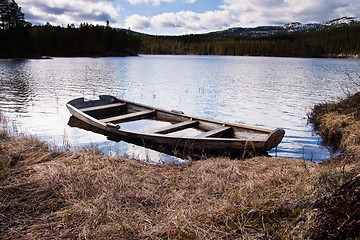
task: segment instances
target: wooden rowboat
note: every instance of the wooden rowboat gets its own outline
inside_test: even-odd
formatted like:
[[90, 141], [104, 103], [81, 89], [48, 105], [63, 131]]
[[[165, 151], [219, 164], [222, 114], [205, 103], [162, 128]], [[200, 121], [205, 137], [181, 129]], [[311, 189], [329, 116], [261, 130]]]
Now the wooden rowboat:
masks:
[[[208, 153], [222, 153], [239, 154], [245, 151], [258, 152], [266, 152], [277, 146], [281, 141], [285, 133], [283, 129], [270, 130], [222, 122], [185, 115], [181, 112], [173, 110], [169, 111], [144, 105], [121, 99], [108, 95], [101, 95], [98, 100], [91, 100], [87, 101], [83, 98], [75, 99], [67, 103], [67, 107], [72, 115], [92, 127], [97, 129], [97, 132], [104, 132], [109, 136], [131, 142], [137, 141], [146, 146], [161, 146], [165, 148], [169, 147], [179, 150], [187, 150]], [[145, 120], [146, 123], [154, 123], [155, 127], [144, 130], [126, 128], [127, 124], [131, 123], [135, 124]], [[145, 123], [137, 125], [147, 125]]]

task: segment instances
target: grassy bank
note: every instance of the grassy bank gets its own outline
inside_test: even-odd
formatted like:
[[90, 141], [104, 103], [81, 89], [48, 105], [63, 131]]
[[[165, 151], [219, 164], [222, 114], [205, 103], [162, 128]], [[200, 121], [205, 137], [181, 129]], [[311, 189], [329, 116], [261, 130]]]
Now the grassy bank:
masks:
[[360, 153], [360, 92], [353, 95], [350, 95], [346, 98], [338, 102], [318, 104], [314, 107], [312, 112], [309, 117], [310, 122], [314, 124], [316, 130], [318, 130], [323, 139], [326, 144], [330, 145], [336, 149], [339, 149], [342, 153], [349, 154], [356, 154]]
[[52, 148], [48, 145], [28, 136], [1, 128], [0, 133], [0, 239], [143, 239], [300, 239], [334, 235], [333, 229], [339, 233], [351, 224], [344, 221], [328, 230], [319, 213], [326, 208], [327, 200], [350, 183], [359, 168], [356, 156], [349, 159], [320, 164], [299, 160], [258, 157], [246, 160], [232, 160], [224, 158], [213, 158], [184, 165], [150, 165], [133, 160], [108, 157], [90, 149], [76, 152], [63, 152]]
[[331, 195], [318, 199], [311, 208], [318, 212], [314, 214], [311, 210], [306, 213], [315, 215], [311, 219], [313, 227], [321, 230], [319, 231], [312, 230], [314, 236], [318, 238], [349, 239], [348, 238], [360, 239], [360, 92], [351, 95], [349, 94], [346, 98], [336, 102], [319, 104], [314, 107], [309, 117], [310, 122], [314, 124], [314, 127], [322, 137], [325, 144], [329, 145], [340, 152], [338, 155], [328, 160], [328, 162], [321, 164], [333, 168], [343, 166], [342, 174], [348, 181], [331, 193]]

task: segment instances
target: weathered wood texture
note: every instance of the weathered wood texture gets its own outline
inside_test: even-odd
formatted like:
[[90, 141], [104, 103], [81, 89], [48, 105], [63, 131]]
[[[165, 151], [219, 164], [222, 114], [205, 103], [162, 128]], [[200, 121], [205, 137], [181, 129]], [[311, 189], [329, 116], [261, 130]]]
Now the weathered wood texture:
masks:
[[186, 122], [182, 122], [174, 124], [170, 126], [164, 127], [164, 128], [153, 131], [152, 132], [154, 133], [165, 134], [174, 132], [182, 130], [188, 128], [197, 126], [199, 124], [198, 121], [184, 121]]
[[125, 103], [112, 103], [114, 104], [109, 104], [97, 106], [84, 108], [78, 109], [84, 112], [88, 112], [97, 111], [113, 108], [116, 108], [125, 106]]
[[200, 138], [213, 137], [219, 137], [226, 133], [227, 132], [228, 132], [233, 129], [230, 127], [224, 127], [220, 128], [214, 129], [213, 130], [205, 132], [196, 136], [196, 138]]
[[152, 116], [155, 112], [154, 110], [143, 110], [145, 111], [136, 112], [122, 115], [108, 118], [103, 119], [99, 120], [105, 123], [111, 122], [112, 123], [119, 123], [131, 121], [147, 118]]

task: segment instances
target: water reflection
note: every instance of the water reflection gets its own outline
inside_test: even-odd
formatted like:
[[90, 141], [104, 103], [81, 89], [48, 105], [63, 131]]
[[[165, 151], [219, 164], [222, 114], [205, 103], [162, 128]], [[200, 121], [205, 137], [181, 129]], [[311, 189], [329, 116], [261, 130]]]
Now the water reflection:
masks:
[[[316, 103], [332, 100], [343, 95], [340, 86], [348, 81], [347, 73], [352, 74], [359, 70], [359, 60], [335, 59], [270, 58], [262, 57], [199, 56], [142, 56], [123, 58], [56, 58], [49, 60], [34, 60], [16, 61], [0, 60], [0, 109], [19, 123], [21, 128], [43, 139], [62, 146], [65, 139], [77, 146], [97, 145], [107, 154], [122, 153], [130, 155], [138, 150], [122, 142], [118, 143], [107, 140], [104, 136], [68, 126], [67, 122], [70, 116], [65, 106], [69, 100], [80, 97], [96, 99], [98, 95], [107, 94], [160, 108], [180, 110], [190, 115], [272, 129], [283, 128], [287, 131], [285, 137], [278, 148], [278, 156], [323, 160], [329, 156], [328, 150], [319, 146], [320, 138], [313, 133], [311, 126], [307, 125], [306, 115]], [[276, 154], [272, 150], [271, 155]]]
[[18, 113], [27, 112], [28, 103], [32, 100], [32, 89], [30, 85], [28, 76], [24, 75], [26, 74], [23, 70], [26, 64], [26, 60], [3, 60], [4, 68], [1, 75], [0, 96], [0, 105], [2, 105], [4, 110]]

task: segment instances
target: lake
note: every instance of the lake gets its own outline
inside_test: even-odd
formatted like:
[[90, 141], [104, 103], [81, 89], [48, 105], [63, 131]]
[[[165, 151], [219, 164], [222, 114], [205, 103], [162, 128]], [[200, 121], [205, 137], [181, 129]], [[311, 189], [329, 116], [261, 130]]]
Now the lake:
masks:
[[132, 157], [153, 162], [182, 162], [179, 159], [134, 145], [123, 142], [111, 142], [104, 136], [81, 129], [68, 126], [70, 115], [65, 105], [70, 100], [80, 97], [95, 99], [102, 94], [107, 94], [133, 101], [169, 110], [176, 109], [190, 115], [264, 128], [283, 128], [287, 132], [277, 150], [269, 151], [269, 155], [290, 158], [299, 158], [314, 161], [326, 160], [329, 156], [329, 150], [321, 145], [321, 139], [313, 131], [311, 125], [307, 124], [307, 115], [315, 104], [335, 100], [345, 95], [344, 90], [351, 82], [348, 75], [355, 78], [360, 69], [359, 60], [353, 59], [319, 59], [224, 56], [202, 56], [142, 55], [138, 57], [114, 58], [58, 58], [42, 60], [0, 60], [0, 110], [23, 131], [34, 135], [63, 149], [70, 145], [74, 148], [96, 146], [106, 154], [122, 157]]

